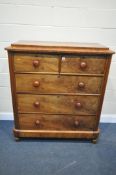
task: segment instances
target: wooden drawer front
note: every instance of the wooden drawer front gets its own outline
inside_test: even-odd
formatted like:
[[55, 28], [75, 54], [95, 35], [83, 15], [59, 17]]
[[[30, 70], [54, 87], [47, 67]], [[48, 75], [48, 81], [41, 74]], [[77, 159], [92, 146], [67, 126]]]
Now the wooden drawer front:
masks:
[[62, 115], [51, 115], [33, 114], [20, 114], [19, 117], [19, 123], [20, 129], [29, 130], [93, 130], [95, 128], [96, 120], [96, 116], [80, 116]]
[[102, 82], [102, 77], [93, 77], [87, 76], [89, 77], [83, 76], [66, 76], [60, 75], [62, 76], [52, 75], [45, 75], [21, 74], [16, 74], [16, 88], [18, 92], [27, 92], [46, 93], [88, 93], [95, 94], [100, 93]]
[[15, 71], [24, 72], [58, 72], [58, 56], [48, 55], [31, 54], [15, 54], [14, 57], [14, 65]]
[[79, 57], [69, 56], [71, 57], [65, 56], [67, 57], [63, 57], [62, 60], [61, 72], [64, 73], [81, 73], [96, 74], [103, 74], [104, 72], [104, 70], [106, 59], [103, 58], [105, 57], [96, 56], [98, 57], [92, 56]]
[[55, 95], [33, 95], [19, 94], [18, 97], [18, 108], [20, 113], [29, 112], [34, 112], [47, 113], [51, 113], [68, 114], [77, 114], [81, 115], [92, 114], [96, 114], [98, 107], [99, 96], [77, 96]]

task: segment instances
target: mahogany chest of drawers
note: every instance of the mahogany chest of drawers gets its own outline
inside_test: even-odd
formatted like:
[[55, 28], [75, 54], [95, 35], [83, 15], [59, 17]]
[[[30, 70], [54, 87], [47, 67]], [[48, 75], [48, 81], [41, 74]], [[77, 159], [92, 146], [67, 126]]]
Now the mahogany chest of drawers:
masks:
[[105, 90], [111, 59], [113, 52], [106, 47], [98, 44], [71, 43], [43, 42], [31, 42], [21, 41], [10, 45], [12, 46], [5, 48], [8, 52], [9, 63], [11, 83], [12, 96], [14, 115], [14, 134], [16, 138], [25, 137], [30, 137], [61, 138], [81, 138], [90, 139], [95, 143], [99, 133], [99, 129], [98, 129], [100, 117]]

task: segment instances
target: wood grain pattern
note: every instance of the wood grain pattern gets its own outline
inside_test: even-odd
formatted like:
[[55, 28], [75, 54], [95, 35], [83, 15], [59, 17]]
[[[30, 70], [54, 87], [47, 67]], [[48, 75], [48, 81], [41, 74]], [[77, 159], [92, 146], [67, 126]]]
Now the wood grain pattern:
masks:
[[[41, 54], [15, 54], [14, 57], [14, 65], [15, 71], [16, 71], [22, 72], [20, 71], [28, 72], [32, 72], [30, 71], [35, 72], [58, 72], [58, 60], [59, 56], [49, 55], [43, 54], [45, 55]], [[36, 67], [34, 67], [33, 63], [34, 61], [38, 61], [39, 63], [40, 64]]]
[[114, 52], [108, 48], [102, 45], [95, 43], [83, 43], [65, 42], [48, 42], [26, 41], [21, 41], [17, 42], [10, 45], [12, 46], [7, 47], [6, 50], [10, 51], [19, 52], [27, 52], [27, 53], [31, 52], [35, 53], [39, 52], [44, 53], [71, 53], [82, 54], [97, 55], [106, 55], [113, 54]]
[[104, 50], [108, 50], [108, 47], [105, 46], [101, 44], [95, 43], [87, 43], [71, 42], [62, 42], [46, 41], [40, 41], [42, 42], [38, 41], [17, 41], [19, 42], [12, 43], [11, 46], [16, 47], [20, 48], [19, 47], [21, 46], [26, 47], [30, 47], [28, 46], [32, 47], [36, 47], [36, 48], [40, 46], [40, 47], [44, 46], [42, 47], [47, 47], [47, 46], [52, 48], [55, 47], [61, 47], [61, 48], [65, 47], [70, 48], [70, 47], [72, 48], [74, 47], [82, 49], [93, 49]]
[[11, 81], [12, 94], [15, 124], [14, 133], [15, 137], [44, 137], [51, 138], [55, 137], [60, 138], [83, 138], [96, 140], [99, 134], [98, 126], [102, 107], [106, 84], [110, 65], [111, 57], [114, 52], [103, 46], [98, 44], [94, 44], [60, 43], [17, 42], [7, 48], [9, 56], [10, 75]]
[[109, 74], [110, 67], [112, 56], [107, 56], [107, 61], [105, 67], [105, 75], [103, 80], [102, 89], [102, 95], [100, 99], [99, 106], [99, 108], [97, 112], [98, 120], [96, 122], [96, 128], [95, 126], [94, 130], [97, 130], [99, 126], [101, 113], [102, 109], [103, 102], [105, 93], [106, 86], [108, 78], [108, 74]]
[[[101, 93], [102, 79], [104, 78], [100, 77], [95, 77], [87, 76], [89, 77], [83, 76], [68, 76], [60, 75], [62, 76], [56, 75], [44, 75], [36, 74], [38, 75], [28, 74], [17, 74], [15, 75], [16, 79], [16, 86], [17, 92], [23, 92], [48, 93], [86, 93], [97, 94]], [[83, 82], [84, 86], [85, 87], [80, 87], [80, 86]], [[36, 83], [35, 85], [33, 84]]]
[[[88, 73], [92, 74], [96, 73], [97, 74], [104, 74], [104, 69], [106, 61], [104, 58], [105, 57], [98, 56], [100, 57], [96, 56], [65, 56], [64, 58], [66, 59], [62, 59], [61, 70], [61, 72], [65, 72], [68, 73], [66, 72], [77, 73], [75, 72], [82, 73]], [[81, 68], [81, 63], [86, 63], [87, 66], [85, 68]]]
[[82, 138], [87, 139], [97, 139], [99, 135], [99, 130], [93, 131], [84, 131], [86, 130], [78, 131], [66, 131], [62, 130], [64, 131], [60, 131], [44, 130], [21, 130], [13, 128], [15, 129], [13, 129], [14, 135], [16, 138], [25, 137], [40, 138], [62, 138], [71, 139], [69, 138], [77, 139], [75, 138], [84, 139]]
[[[72, 114], [85, 115], [96, 114], [98, 108], [99, 102], [99, 97], [97, 96], [86, 96], [86, 99], [85, 96], [76, 96], [58, 95], [32, 95], [20, 94], [19, 93], [18, 98], [19, 113], [33, 112], [44, 113], [51, 113], [68, 114]], [[76, 107], [76, 103], [80, 102], [82, 106], [80, 108]], [[39, 103], [38, 107], [33, 104], [37, 102], [39, 102]]]
[[9, 64], [10, 78], [11, 91], [12, 97], [13, 110], [14, 114], [14, 121], [16, 129], [20, 128], [19, 127], [18, 116], [17, 112], [18, 106], [17, 105], [16, 90], [15, 76], [14, 73], [14, 56], [12, 52], [8, 52], [8, 58]]
[[[62, 130], [66, 131], [75, 130], [88, 130], [90, 131], [94, 129], [96, 121], [96, 116], [82, 116], [64, 115], [54, 115], [30, 114], [20, 114], [19, 117], [19, 121], [20, 129], [31, 130]], [[75, 123], [78, 122], [78, 124]], [[38, 124], [37, 122], [38, 120]]]

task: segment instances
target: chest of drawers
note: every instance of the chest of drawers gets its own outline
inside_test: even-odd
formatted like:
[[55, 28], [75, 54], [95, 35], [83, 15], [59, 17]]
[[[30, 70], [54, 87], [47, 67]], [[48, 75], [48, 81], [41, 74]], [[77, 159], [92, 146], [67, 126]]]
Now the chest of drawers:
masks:
[[20, 42], [17, 42], [6, 48], [8, 52], [10, 74], [11, 82], [12, 98], [14, 114], [14, 134], [16, 138], [24, 137], [65, 138], [81, 138], [90, 139], [95, 142], [99, 134], [99, 130], [98, 128], [107, 79], [111, 60], [113, 52], [106, 47], [98, 44], [60, 43], [50, 42], [52, 43], [44, 42], [29, 42], [24, 41]]

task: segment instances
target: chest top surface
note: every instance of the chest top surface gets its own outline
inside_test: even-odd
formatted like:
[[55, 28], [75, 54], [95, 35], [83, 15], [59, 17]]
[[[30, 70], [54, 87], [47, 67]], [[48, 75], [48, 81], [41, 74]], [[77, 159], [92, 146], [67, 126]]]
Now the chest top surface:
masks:
[[79, 54], [83, 53], [88, 54], [92, 53], [95, 54], [113, 54], [114, 52], [107, 47], [103, 45], [96, 43], [87, 43], [69, 42], [58, 42], [40, 41], [42, 42], [36, 41], [19, 41], [12, 44], [11, 45], [5, 49], [9, 51], [20, 52], [42, 52], [59, 53], [75, 53]]

